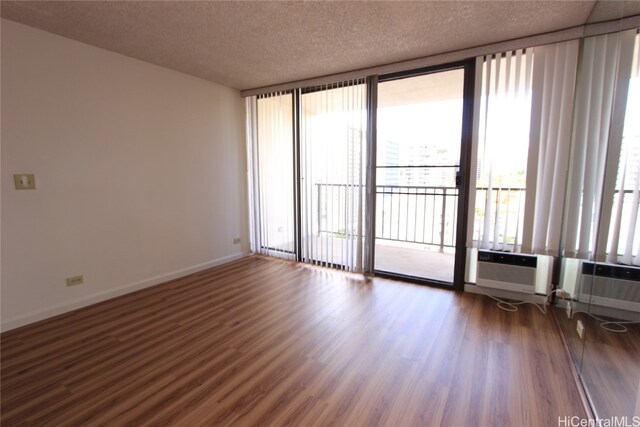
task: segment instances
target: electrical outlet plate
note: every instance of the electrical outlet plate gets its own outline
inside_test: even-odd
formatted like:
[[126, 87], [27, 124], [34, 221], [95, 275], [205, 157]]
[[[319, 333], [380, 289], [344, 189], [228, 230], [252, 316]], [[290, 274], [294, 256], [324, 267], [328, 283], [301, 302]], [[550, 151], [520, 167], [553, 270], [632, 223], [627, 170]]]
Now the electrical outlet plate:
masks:
[[33, 174], [14, 174], [14, 184], [16, 190], [35, 190], [35, 178]]
[[241, 243], [241, 239], [239, 238], [234, 238], [233, 240], [233, 244], [236, 245]]
[[83, 284], [83, 276], [81, 275], [77, 276], [75, 276], [67, 278], [66, 280], [66, 284], [68, 287]]

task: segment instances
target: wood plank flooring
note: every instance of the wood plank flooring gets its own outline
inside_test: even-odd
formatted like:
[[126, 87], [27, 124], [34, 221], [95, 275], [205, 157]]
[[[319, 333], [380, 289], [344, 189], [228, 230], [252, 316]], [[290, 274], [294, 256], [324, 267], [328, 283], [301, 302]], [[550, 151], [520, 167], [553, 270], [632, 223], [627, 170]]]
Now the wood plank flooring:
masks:
[[[568, 345], [574, 356], [577, 367], [580, 372], [595, 411], [600, 418], [610, 418], [614, 416], [627, 416], [630, 420], [634, 415], [639, 388], [640, 372], [640, 324], [626, 324], [628, 331], [624, 333], [616, 333], [600, 328], [600, 322], [584, 313], [577, 313], [569, 320], [564, 309], [556, 308], [554, 313], [563, 329]], [[585, 339], [581, 340], [576, 331], [576, 321], [581, 320], [585, 328]], [[587, 306], [579, 308], [586, 310]]]
[[3, 426], [26, 425], [235, 425], [464, 426], [515, 425], [520, 426], [557, 425], [558, 416], [570, 415], [585, 416], [558, 330], [552, 318], [524, 305], [517, 314], [501, 311], [486, 297], [436, 289], [382, 279], [366, 280], [360, 276], [254, 256], [1, 334], [1, 422]]

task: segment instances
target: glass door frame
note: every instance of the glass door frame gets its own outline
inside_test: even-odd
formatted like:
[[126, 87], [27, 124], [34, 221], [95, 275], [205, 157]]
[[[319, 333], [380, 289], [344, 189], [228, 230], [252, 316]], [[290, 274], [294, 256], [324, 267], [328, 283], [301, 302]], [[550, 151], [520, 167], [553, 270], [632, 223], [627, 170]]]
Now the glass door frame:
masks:
[[[377, 276], [394, 278], [421, 284], [460, 291], [464, 291], [464, 283], [466, 260], [466, 241], [468, 221], [468, 211], [470, 188], [470, 175], [472, 168], [470, 163], [472, 143], [475, 72], [475, 59], [470, 59], [429, 67], [381, 75], [369, 79], [369, 104], [370, 114], [369, 118], [370, 158], [371, 169], [370, 184], [371, 191], [369, 203], [370, 215], [370, 224], [366, 227], [369, 234], [369, 264], [370, 272]], [[376, 197], [377, 188], [376, 179], [377, 127], [378, 101], [377, 91], [379, 83], [447, 71], [464, 69], [463, 92], [462, 125], [461, 129], [459, 178], [457, 178], [458, 197], [454, 267], [453, 284], [432, 279], [387, 272], [382, 272], [375, 269], [375, 253]]]

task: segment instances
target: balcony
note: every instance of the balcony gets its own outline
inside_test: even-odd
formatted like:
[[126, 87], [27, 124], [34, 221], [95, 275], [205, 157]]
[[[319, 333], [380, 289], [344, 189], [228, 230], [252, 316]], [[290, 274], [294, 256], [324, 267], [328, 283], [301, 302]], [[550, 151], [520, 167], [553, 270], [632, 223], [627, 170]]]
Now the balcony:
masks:
[[450, 186], [433, 186], [386, 185], [376, 187], [376, 225], [375, 270], [451, 283], [453, 279], [456, 231], [458, 188]]
[[455, 251], [451, 248], [446, 248], [441, 253], [437, 247], [425, 245], [417, 245], [406, 242], [398, 242], [382, 240], [376, 240], [375, 259], [375, 269], [384, 272], [388, 272], [421, 278], [426, 278], [449, 283], [453, 282], [453, 278]]
[[[377, 186], [376, 197], [376, 231], [375, 270], [447, 282], [453, 282], [454, 255], [458, 189], [454, 187], [434, 186]], [[343, 184], [316, 184], [317, 190], [318, 221], [317, 228], [319, 236], [334, 237], [330, 239], [332, 253], [338, 254], [342, 249], [341, 238], [346, 228], [342, 214], [349, 187]]]
[[[376, 193], [376, 211], [375, 270], [403, 275], [435, 280], [443, 282], [453, 282], [456, 234], [458, 189], [453, 186], [436, 186], [378, 185]], [[342, 184], [316, 184], [318, 213], [317, 235], [323, 237], [327, 245], [327, 251], [336, 256], [327, 256], [339, 264], [338, 254], [343, 250], [345, 225], [344, 218], [345, 201], [353, 199], [348, 197], [349, 186]], [[502, 214], [508, 213], [514, 217], [518, 215], [524, 196], [524, 188], [501, 188], [490, 191], [490, 203], [494, 206], [499, 205]], [[476, 197], [480, 210], [486, 202], [488, 188], [476, 188]], [[477, 215], [476, 221], [482, 222], [482, 215]], [[512, 220], [511, 229], [518, 223]], [[483, 227], [479, 222], [476, 227]]]

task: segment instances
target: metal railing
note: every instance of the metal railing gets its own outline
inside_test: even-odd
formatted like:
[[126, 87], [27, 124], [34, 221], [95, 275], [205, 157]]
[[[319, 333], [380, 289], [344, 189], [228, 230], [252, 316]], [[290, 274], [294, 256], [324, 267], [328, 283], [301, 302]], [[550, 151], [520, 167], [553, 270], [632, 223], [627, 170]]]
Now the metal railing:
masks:
[[[448, 247], [455, 247], [456, 241], [457, 207], [458, 188], [449, 186], [435, 186], [379, 185], [376, 190], [376, 239], [421, 244], [438, 247], [441, 251]], [[331, 234], [338, 237], [346, 235], [346, 230], [356, 230], [355, 223], [347, 227], [349, 206], [361, 194], [359, 186], [349, 186], [345, 184], [330, 184], [316, 183], [316, 209], [317, 223], [314, 232]], [[508, 245], [520, 245], [521, 233], [517, 230], [521, 223], [519, 217], [524, 213], [524, 196], [526, 189], [521, 187], [492, 188], [489, 202], [493, 207], [492, 217], [497, 209], [503, 223], [498, 235], [499, 240]], [[478, 229], [483, 227], [488, 187], [476, 187], [476, 211], [474, 229], [474, 238], [478, 233]], [[629, 215], [634, 195], [632, 190], [623, 190], [624, 204], [623, 202], [624, 215]], [[616, 190], [614, 198], [619, 198], [620, 190]]]
[[455, 228], [457, 216], [457, 204], [458, 188], [446, 186], [402, 186], [398, 185], [390, 186], [377, 186], [376, 197], [377, 220], [376, 225], [376, 239], [424, 244], [439, 247], [441, 251], [446, 247], [455, 247]]
[[[526, 188], [522, 187], [493, 187], [489, 193], [488, 187], [475, 187], [475, 214], [473, 219], [473, 239], [482, 240], [482, 236], [488, 236], [490, 246], [494, 249], [513, 251], [522, 244], [523, 229], [522, 231]], [[489, 220], [490, 233], [485, 233], [487, 209], [487, 202], [490, 207]]]
[[[416, 243], [439, 247], [441, 251], [446, 247], [455, 247], [458, 189], [454, 187], [436, 186], [378, 185], [376, 191], [376, 238], [391, 241]], [[354, 226], [347, 227], [346, 201], [358, 197], [354, 193], [360, 190], [344, 184], [328, 184], [316, 183], [317, 199], [317, 232], [336, 235], [344, 235], [347, 228], [354, 230]]]
[[[459, 188], [448, 186], [378, 185], [376, 191], [376, 239], [421, 244], [438, 247], [442, 251], [446, 248], [455, 247]], [[360, 188], [339, 184], [326, 184], [316, 183], [317, 232], [343, 236], [347, 228], [354, 230], [355, 226], [346, 227], [348, 215], [346, 213], [347, 200], [353, 200]], [[503, 218], [507, 216], [513, 218], [502, 232], [517, 235], [518, 220], [522, 207], [525, 188], [494, 188], [491, 192], [491, 204], [498, 207]], [[476, 192], [477, 212], [474, 229], [483, 225], [487, 187], [477, 187]]]

